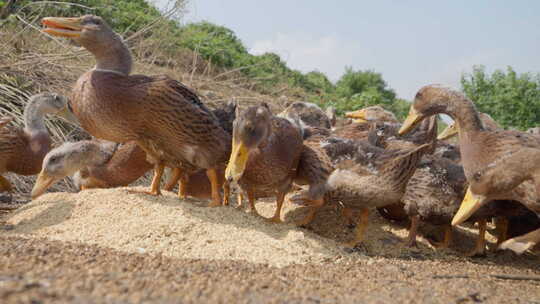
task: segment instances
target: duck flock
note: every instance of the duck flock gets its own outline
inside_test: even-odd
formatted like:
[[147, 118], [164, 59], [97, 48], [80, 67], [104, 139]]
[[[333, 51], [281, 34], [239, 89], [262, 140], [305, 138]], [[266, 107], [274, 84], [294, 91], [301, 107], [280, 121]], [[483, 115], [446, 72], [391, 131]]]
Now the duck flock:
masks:
[[[88, 15], [75, 18], [43, 18], [45, 33], [72, 39], [94, 55], [97, 64], [78, 79], [69, 98], [51, 93], [32, 95], [25, 109], [25, 129], [10, 127], [10, 118], [0, 119], [0, 173], [11, 172], [23, 175], [39, 174], [31, 195], [35, 199], [44, 193], [51, 185], [67, 176], [72, 176], [79, 190], [127, 186], [153, 168], [154, 174], [148, 195], [161, 195], [161, 177], [166, 166], [172, 173], [163, 189], [172, 191], [178, 183], [178, 196], [209, 199], [211, 208], [228, 205], [234, 187], [238, 205], [247, 200], [253, 216], [259, 216], [254, 202], [259, 198], [275, 196], [277, 208], [274, 214], [268, 221], [281, 223], [281, 210], [287, 194], [294, 191], [288, 200], [309, 207], [306, 215], [295, 224], [302, 226], [309, 225], [324, 205], [341, 204], [344, 220], [356, 226], [354, 237], [346, 246], [355, 247], [364, 240], [370, 211], [375, 208], [385, 219], [411, 221], [406, 245], [415, 246], [418, 227], [423, 222], [445, 227], [442, 242], [432, 242], [438, 248], [449, 247], [452, 237], [452, 227], [467, 222], [478, 223], [478, 238], [469, 255], [486, 255], [485, 231], [489, 222], [493, 223], [497, 232], [497, 247], [521, 253], [530, 249], [540, 241], [540, 136], [536, 128], [528, 132], [503, 130], [489, 115], [477, 112], [472, 102], [460, 92], [440, 85], [426, 85], [417, 92], [405, 122], [401, 124], [392, 113], [376, 105], [347, 113], [345, 118], [337, 118], [332, 111], [323, 112], [317, 105], [295, 101], [279, 114], [274, 114], [266, 103], [248, 107], [232, 102], [213, 110], [208, 109], [195, 92], [180, 82], [163, 75], [153, 76], [131, 74], [132, 56], [121, 38], [98, 16]], [[53, 149], [44, 121], [45, 114], [53, 114], [78, 124], [92, 136], [92, 140], [65, 143]], [[455, 122], [438, 135], [438, 114], [448, 114]], [[12, 191], [12, 185], [0, 175], [0, 191]], [[458, 136], [456, 145], [446, 140]]]

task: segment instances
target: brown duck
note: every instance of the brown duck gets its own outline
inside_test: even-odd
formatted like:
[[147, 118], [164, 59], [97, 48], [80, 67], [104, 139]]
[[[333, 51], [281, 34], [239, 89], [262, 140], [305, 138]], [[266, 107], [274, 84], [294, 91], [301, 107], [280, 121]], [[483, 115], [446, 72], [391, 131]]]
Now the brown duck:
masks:
[[[49, 153], [57, 155], [51, 159], [55, 162], [45, 162], [44, 167], [33, 190], [33, 197], [36, 198], [55, 182], [75, 172], [73, 179], [76, 186], [81, 190], [93, 188], [108, 188], [126, 186], [137, 180], [153, 167], [146, 159], [146, 153], [134, 142], [119, 144], [103, 140], [94, 139], [83, 143], [66, 143]], [[211, 186], [203, 169], [188, 175], [180, 185], [180, 189], [184, 189], [181, 197], [190, 196], [202, 199], [211, 198]], [[230, 102], [224, 106], [213, 110], [214, 115], [218, 118], [222, 127], [232, 134], [232, 124], [235, 116], [236, 102]], [[172, 190], [179, 180], [181, 175], [179, 171], [175, 169], [164, 188], [166, 190]], [[223, 170], [218, 176], [218, 186], [224, 185]]]
[[[489, 114], [485, 113], [478, 113], [483, 126], [486, 130], [503, 130], [500, 126]], [[454, 122], [453, 122], [445, 128], [438, 136], [439, 141], [440, 140], [444, 140], [449, 139], [457, 135], [458, 135], [458, 130], [459, 126]]]
[[227, 180], [237, 182], [247, 196], [252, 213], [258, 215], [255, 205], [255, 200], [260, 197], [266, 197], [272, 195], [276, 196], [277, 207], [274, 215], [270, 220], [274, 222], [281, 222], [280, 215], [285, 195], [290, 189], [296, 174], [302, 151], [302, 134], [299, 123], [294, 123], [287, 119], [272, 115], [267, 104], [263, 103], [259, 106], [252, 106], [236, 114], [233, 131], [232, 153], [225, 174]]
[[[43, 159], [51, 148], [51, 139], [44, 122], [44, 116], [47, 114], [53, 114], [64, 118], [69, 121], [76, 123], [76, 120], [68, 109], [67, 104], [67, 100], [65, 97], [51, 93], [43, 93], [31, 96], [25, 107], [24, 112], [24, 129], [7, 126], [14, 118], [4, 118], [0, 120], [0, 174], [10, 172], [21, 175], [33, 175], [38, 174], [41, 169]], [[0, 175], [0, 192], [5, 191], [11, 191], [12, 187], [8, 180]]]
[[373, 121], [385, 122], [394, 123], [398, 123], [398, 120], [392, 112], [386, 110], [380, 106], [376, 105], [377, 106], [371, 106], [363, 108], [359, 110], [345, 113], [345, 117], [353, 119], [353, 123], [363, 123]]
[[[111, 143], [97, 140], [86, 140], [88, 141], [71, 142], [65, 143], [49, 152], [43, 160], [43, 168], [39, 176], [40, 181], [36, 185], [32, 191], [32, 197], [36, 198], [44, 192], [51, 185], [67, 176], [75, 174], [73, 178], [76, 185], [82, 190], [94, 188], [107, 188], [125, 186], [135, 181], [153, 167], [145, 159], [145, 153], [133, 142], [111, 146]], [[200, 170], [190, 175], [186, 185], [187, 195], [202, 199], [211, 198], [211, 186], [204, 170]], [[223, 177], [219, 183], [223, 185]]]
[[[426, 155], [422, 160], [407, 186], [406, 192], [402, 199], [405, 209], [411, 220], [407, 245], [411, 246], [415, 245], [417, 229], [421, 221], [436, 225], [441, 225], [445, 227], [445, 234], [442, 242], [432, 244], [440, 248], [447, 248], [450, 244], [452, 237], [452, 229], [451, 224], [452, 218], [457, 211], [464, 196], [468, 184], [461, 166], [448, 159]], [[497, 246], [506, 239], [509, 220], [514, 221], [520, 218], [529, 218], [531, 211], [518, 202], [512, 201], [494, 201], [479, 208], [466, 222], [477, 222], [480, 232], [476, 240], [475, 247], [466, 255], [473, 256], [485, 255], [485, 235], [487, 222], [491, 219], [498, 218], [497, 227]]]
[[[407, 132], [424, 118], [439, 113], [444, 113], [452, 117], [459, 126], [460, 136], [459, 140], [464, 171], [469, 184], [467, 192], [459, 210], [453, 219], [452, 224], [456, 225], [461, 223], [471, 216], [475, 211], [488, 202], [498, 200], [515, 200], [521, 202], [528, 208], [536, 212], [540, 212], [540, 200], [530, 199], [524, 201], [523, 196], [529, 194], [518, 188], [523, 187], [536, 188], [535, 195], [540, 194], [540, 138], [523, 132], [511, 131], [490, 131], [485, 129], [481, 122], [473, 103], [458, 91], [435, 85], [430, 85], [423, 88], [418, 92], [412, 105], [408, 116], [400, 132], [402, 134]], [[524, 184], [533, 183], [531, 187]]]
[[225, 166], [230, 150], [230, 136], [219, 124], [216, 118], [199, 99], [194, 92], [181, 83], [166, 76], [130, 75], [132, 67], [132, 55], [120, 36], [111, 30], [104, 20], [97, 16], [87, 15], [79, 18], [45, 18], [41, 21], [46, 27], [43, 31], [52, 35], [71, 38], [92, 53], [96, 60], [96, 66], [81, 76], [74, 86], [70, 103], [74, 113], [85, 130], [95, 137], [119, 143], [134, 141], [145, 151], [149, 161], [154, 165], [154, 174], [150, 194], [160, 195], [160, 182], [164, 167], [179, 168], [190, 173], [204, 168], [212, 185], [212, 206], [222, 205], [218, 184], [218, 169]]
[[[406, 189], [406, 184], [414, 172], [421, 157], [429, 147], [429, 144], [405, 150], [384, 151], [371, 146], [367, 143], [355, 142], [344, 143], [338, 139], [326, 145], [338, 145], [329, 149], [341, 150], [347, 154], [351, 153], [353, 157], [348, 157], [338, 165], [338, 168], [331, 173], [327, 183], [327, 191], [324, 197], [326, 203], [332, 203], [341, 202], [345, 208], [343, 215], [349, 219], [353, 211], [360, 211], [360, 221], [357, 226], [354, 240], [348, 243], [347, 246], [354, 247], [363, 240], [370, 207], [382, 207], [399, 203]], [[378, 155], [372, 152], [381, 151]], [[351, 145], [355, 148], [351, 149], [347, 145]]]

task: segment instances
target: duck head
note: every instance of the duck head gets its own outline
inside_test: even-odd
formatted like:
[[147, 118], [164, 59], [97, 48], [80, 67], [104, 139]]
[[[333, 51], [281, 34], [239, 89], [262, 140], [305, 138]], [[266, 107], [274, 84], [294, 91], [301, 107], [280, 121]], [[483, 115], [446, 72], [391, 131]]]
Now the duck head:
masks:
[[261, 105], [249, 107], [243, 111], [237, 110], [236, 117], [233, 126], [232, 151], [225, 174], [227, 181], [238, 181], [242, 176], [245, 170], [250, 154], [257, 149], [260, 144], [269, 136], [271, 127], [272, 114], [267, 104], [263, 102]]

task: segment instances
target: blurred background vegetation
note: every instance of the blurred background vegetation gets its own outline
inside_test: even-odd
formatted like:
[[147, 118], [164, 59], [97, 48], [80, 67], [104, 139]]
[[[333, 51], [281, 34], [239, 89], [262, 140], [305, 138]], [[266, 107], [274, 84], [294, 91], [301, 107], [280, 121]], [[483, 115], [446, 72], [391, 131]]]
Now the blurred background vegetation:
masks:
[[[356, 70], [348, 66], [340, 79], [333, 83], [323, 73], [316, 71], [305, 73], [289, 68], [279, 55], [272, 53], [257, 55], [250, 54], [240, 39], [230, 29], [207, 22], [201, 22], [183, 25], [179, 21], [179, 7], [186, 5], [183, 0], [173, 1], [172, 6], [177, 9], [163, 13], [144, 0], [60, 0], [56, 1], [0, 0], [0, 26], [12, 24], [25, 20], [39, 27], [39, 18], [45, 16], [76, 16], [86, 14], [95, 14], [104, 17], [115, 29], [126, 37], [138, 33], [138, 38], [143, 38], [152, 34], [149, 25], [155, 23], [158, 18], [165, 16], [160, 25], [160, 45], [161, 52], [173, 54], [188, 50], [195, 53], [208, 63], [206, 70], [210, 69], [214, 71], [214, 81], [220, 81], [220, 77], [233, 73], [250, 81], [249, 89], [262, 94], [279, 97], [286, 92], [290, 98], [317, 103], [323, 107], [333, 106], [338, 114], [371, 105], [381, 105], [403, 119], [408, 112], [409, 102], [396, 97], [396, 93], [392, 90], [381, 74], [370, 70]], [[479, 110], [488, 113], [507, 128], [526, 129], [540, 124], [540, 76], [536, 74], [518, 74], [509, 66], [506, 71], [496, 71], [491, 74], [487, 73], [484, 66], [472, 67], [472, 72], [461, 76], [462, 90], [476, 103]]]

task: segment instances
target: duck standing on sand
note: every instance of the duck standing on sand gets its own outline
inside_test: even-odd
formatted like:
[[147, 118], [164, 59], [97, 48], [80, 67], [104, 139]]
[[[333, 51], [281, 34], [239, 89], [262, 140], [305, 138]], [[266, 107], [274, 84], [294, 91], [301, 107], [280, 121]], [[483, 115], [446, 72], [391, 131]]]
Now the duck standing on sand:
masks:
[[237, 182], [247, 196], [250, 208], [254, 214], [258, 215], [255, 205], [255, 199], [275, 194], [277, 205], [276, 212], [270, 220], [274, 222], [281, 222], [280, 216], [283, 203], [286, 194], [290, 189], [296, 173], [302, 151], [302, 134], [300, 126], [293, 123], [287, 119], [275, 116], [271, 113], [267, 104], [264, 103], [258, 106], [252, 106], [241, 112], [237, 113], [233, 130], [232, 153], [225, 174], [226, 179]]
[[[70, 104], [82, 127], [94, 137], [120, 143], [134, 141], [146, 152], [148, 159], [154, 166], [154, 176], [149, 194], [160, 195], [160, 181], [165, 167], [180, 168], [186, 172], [194, 172], [199, 169], [205, 169], [212, 186], [212, 206], [221, 206], [221, 197], [218, 185], [218, 169], [224, 167], [230, 152], [230, 136], [219, 124], [216, 118], [192, 90], [181, 83], [166, 76], [130, 75], [132, 68], [132, 55], [120, 36], [113, 31], [101, 17], [90, 15], [76, 18], [45, 18], [41, 21], [45, 27], [43, 31], [51, 35], [71, 38], [92, 53], [96, 60], [96, 66], [79, 78], [73, 89]], [[225, 193], [226, 200], [229, 193]]]

